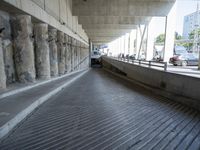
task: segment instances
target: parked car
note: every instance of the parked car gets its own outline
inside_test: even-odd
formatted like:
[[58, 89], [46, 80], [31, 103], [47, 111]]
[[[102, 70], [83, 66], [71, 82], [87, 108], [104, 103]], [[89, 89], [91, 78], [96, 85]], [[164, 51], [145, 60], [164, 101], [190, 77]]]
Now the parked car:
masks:
[[136, 58], [136, 54], [132, 54], [134, 55], [130, 55], [129, 58], [131, 60], [135, 60]]
[[101, 53], [100, 52], [95, 50], [95, 51], [92, 52], [91, 57], [91, 64], [93, 65], [97, 64], [101, 64]]
[[187, 49], [183, 46], [175, 46], [174, 49], [174, 55], [178, 55], [187, 54], [188, 53]]
[[186, 66], [191, 65], [189, 66], [194, 66], [198, 65], [199, 59], [200, 58], [196, 55], [191, 53], [185, 53], [183, 54], [175, 55], [171, 58], [170, 59], [170, 64], [171, 62], [174, 66], [178, 66], [178, 65], [182, 66]]

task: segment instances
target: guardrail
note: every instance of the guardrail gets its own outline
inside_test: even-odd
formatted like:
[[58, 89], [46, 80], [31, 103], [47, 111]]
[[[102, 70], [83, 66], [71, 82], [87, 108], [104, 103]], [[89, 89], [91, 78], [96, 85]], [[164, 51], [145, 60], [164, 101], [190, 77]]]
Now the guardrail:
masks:
[[166, 70], [167, 72], [167, 62], [163, 62], [153, 61], [140, 60], [134, 59], [129, 59], [117, 57], [112, 57], [120, 61], [126, 62], [134, 64], [142, 65], [150, 68], [154, 67], [163, 68], [165, 72]]

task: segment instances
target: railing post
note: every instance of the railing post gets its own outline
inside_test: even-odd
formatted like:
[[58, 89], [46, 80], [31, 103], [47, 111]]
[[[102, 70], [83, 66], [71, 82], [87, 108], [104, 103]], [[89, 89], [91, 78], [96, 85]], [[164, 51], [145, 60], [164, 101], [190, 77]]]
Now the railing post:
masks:
[[164, 67], [164, 71], [167, 71], [167, 62], [165, 62]]
[[149, 61], [149, 68], [151, 68], [151, 61]]
[[141, 65], [141, 60], [139, 60], [139, 65]]

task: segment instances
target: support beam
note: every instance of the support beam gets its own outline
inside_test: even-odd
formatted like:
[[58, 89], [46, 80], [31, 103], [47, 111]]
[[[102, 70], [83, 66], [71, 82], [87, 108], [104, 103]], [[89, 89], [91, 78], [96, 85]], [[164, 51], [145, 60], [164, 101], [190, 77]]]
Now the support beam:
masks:
[[174, 39], [176, 24], [176, 10], [177, 6], [176, 3], [175, 3], [171, 10], [166, 18], [166, 23], [165, 38], [164, 54], [164, 61], [169, 62], [170, 57], [174, 56], [173, 55], [174, 45]]
[[147, 45], [146, 56], [146, 60], [150, 61], [151, 60], [153, 59], [154, 45], [154, 41], [155, 35], [154, 31], [156, 30], [153, 30], [157, 27], [154, 26], [154, 20], [152, 19], [153, 20], [149, 23], [147, 33], [148, 31], [147, 35], [148, 33], [147, 38]]
[[58, 62], [57, 47], [57, 43], [56, 45], [57, 37], [57, 30], [55, 29], [49, 29], [49, 42], [50, 58], [50, 68], [51, 76], [54, 77], [58, 76]]
[[50, 68], [49, 51], [48, 34], [48, 25], [43, 23], [39, 23], [34, 25], [35, 44], [35, 57], [36, 63], [35, 61], [36, 67], [36, 75], [38, 79], [49, 79], [50, 77]]
[[132, 30], [130, 29], [87, 29], [84, 31], [88, 34], [120, 34], [118, 33], [122, 34], [125, 34], [130, 32]]
[[79, 16], [79, 24], [85, 25], [90, 24], [98, 25], [99, 24], [111, 24], [109, 25], [113, 24], [114, 26], [114, 24], [125, 25], [123, 24], [129, 25], [146, 24], [151, 20], [151, 17], [145, 16]]
[[108, 41], [112, 41], [118, 38], [116, 37], [101, 37], [95, 36], [97, 37], [91, 37], [91, 40], [94, 41], [104, 41], [104, 40]]
[[34, 82], [35, 80], [35, 71], [34, 56], [34, 52], [32, 34], [33, 36], [32, 27], [31, 16], [25, 15], [17, 15], [13, 21], [13, 27], [14, 45], [14, 49], [15, 47], [14, 53], [16, 69], [17, 75], [19, 82], [24, 82], [22, 83], [29, 82]]
[[146, 24], [142, 33], [141, 28], [140, 26], [140, 31], [142, 36], [141, 37], [140, 45], [139, 48], [138, 55], [137, 59], [140, 59], [141, 56], [140, 56], [143, 45], [145, 35], [147, 28]]
[[89, 34], [88, 34], [91, 38], [94, 37], [121, 37], [123, 35], [125, 34], [115, 33], [106, 33], [108, 34], [104, 33], [106, 34], [98, 33], [100, 34], [91, 33]]
[[136, 28], [136, 25], [132, 25], [120, 24], [106, 24], [100, 23], [102, 24], [83, 24], [83, 28], [86, 30], [89, 29], [95, 29], [99, 30], [104, 29], [102, 30], [117, 29], [130, 29], [131, 30]]
[[81, 0], [73, 0], [72, 3], [73, 8], [72, 13], [75, 16], [166, 16], [169, 12], [170, 8], [174, 5], [175, 0], [164, 0], [160, 1], [156, 0], [148, 0], [143, 1], [133, 0], [122, 0], [124, 1], [118, 0], [89, 0], [85, 1]]

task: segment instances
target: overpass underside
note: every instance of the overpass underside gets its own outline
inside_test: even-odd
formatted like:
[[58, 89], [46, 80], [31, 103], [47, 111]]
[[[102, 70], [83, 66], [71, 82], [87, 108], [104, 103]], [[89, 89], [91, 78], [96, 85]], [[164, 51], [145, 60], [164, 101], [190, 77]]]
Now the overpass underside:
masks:
[[[185, 94], [191, 97], [191, 107], [177, 102], [172, 98], [165, 98], [137, 84], [133, 84], [128, 77], [140, 79], [145, 75], [146, 79], [138, 82], [142, 83], [152, 83], [150, 79], [154, 79], [156, 86], [149, 87], [162, 90], [169, 88], [165, 82], [171, 76], [161, 71], [153, 72], [151, 77], [148, 73], [152, 70], [141, 69], [122, 62], [115, 62], [109, 58], [107, 63], [111, 62], [108, 66], [104, 65], [109, 70], [120, 73], [127, 81], [102, 69], [89, 69], [90, 58], [92, 45], [99, 46], [110, 42], [134, 29], [138, 30], [137, 47], [138, 52], [142, 49], [145, 35], [150, 35], [152, 17], [166, 17], [166, 32], [165, 47], [170, 53], [165, 54], [166, 61], [173, 50], [174, 22], [175, 0], [58, 0], [1, 0], [0, 5], [0, 150], [14, 149], [18, 150], [55, 149], [83, 149], [87, 150], [112, 149], [128, 150], [133, 149], [183, 149], [200, 150], [200, 121], [199, 104], [197, 88], [190, 93], [184, 91], [185, 87], [172, 86], [179, 94], [171, 92], [181, 100]], [[150, 54], [152, 49], [152, 38], [148, 39], [147, 46]], [[189, 78], [199, 87], [199, 80]], [[181, 76], [172, 79], [181, 82]], [[171, 85], [176, 84], [170, 81]]]

